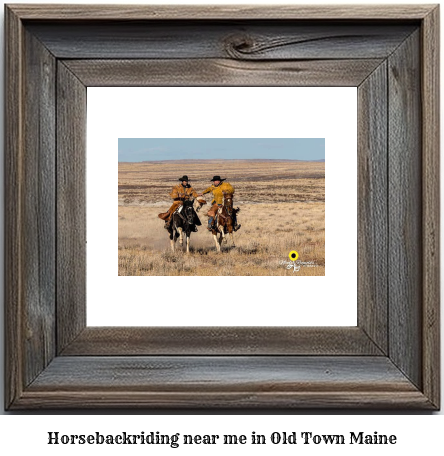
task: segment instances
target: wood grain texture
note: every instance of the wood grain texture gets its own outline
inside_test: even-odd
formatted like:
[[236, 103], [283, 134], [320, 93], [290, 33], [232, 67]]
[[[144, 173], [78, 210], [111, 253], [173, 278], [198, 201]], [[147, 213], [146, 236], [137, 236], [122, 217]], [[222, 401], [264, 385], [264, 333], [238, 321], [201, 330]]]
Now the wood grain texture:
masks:
[[423, 20], [422, 31], [422, 51], [424, 58], [422, 69], [422, 107], [423, 111], [422, 124], [423, 133], [422, 140], [422, 172], [423, 222], [422, 226], [423, 234], [423, 323], [422, 321], [424, 355], [423, 360], [424, 371], [423, 378], [423, 388], [430, 400], [439, 407], [440, 401], [440, 333], [439, 329], [440, 315], [440, 189], [439, 181], [440, 158], [440, 136], [439, 132], [440, 118], [439, 110], [440, 100], [440, 84], [439, 61], [440, 42], [439, 37], [439, 5]]
[[411, 384], [386, 357], [292, 357], [247, 357], [179, 356], [131, 357], [125, 358], [112, 356], [98, 357], [59, 357], [54, 360], [46, 371], [42, 373], [32, 386], [33, 391], [56, 387], [61, 391], [74, 391], [80, 388], [85, 389], [102, 388], [115, 391], [127, 386], [134, 390], [175, 392], [186, 391], [232, 391], [293, 391], [305, 384], [305, 389], [313, 391], [338, 391], [346, 384], [353, 384], [356, 391], [415, 391]]
[[345, 328], [337, 327], [326, 328], [268, 327], [222, 327], [218, 328], [164, 327], [88, 327], [60, 354], [64, 356], [93, 356], [116, 355], [124, 356], [145, 355], [283, 355], [381, 355], [382, 353], [372, 340], [358, 327]]
[[420, 34], [417, 30], [388, 60], [389, 132], [388, 175], [389, 189], [388, 200], [389, 224], [389, 252], [388, 271], [390, 271], [389, 290], [389, 356], [413, 383], [420, 387], [422, 383], [422, 314], [422, 201], [421, 188], [422, 176], [421, 153], [421, 126], [420, 47]]
[[152, 393], [140, 391], [133, 392], [95, 391], [79, 391], [59, 392], [55, 389], [51, 391], [26, 391], [18, 402], [14, 404], [14, 410], [47, 408], [52, 409], [129, 409], [200, 409], [204, 410], [223, 409], [229, 410], [238, 409], [245, 411], [253, 409], [260, 413], [261, 409], [271, 409], [286, 412], [290, 409], [335, 409], [384, 410], [389, 409], [402, 410], [415, 409], [434, 410], [423, 393], [416, 391], [398, 391], [356, 392], [352, 389], [352, 385], [345, 385], [342, 391], [298, 392], [220, 392], [170, 393], [156, 392]]
[[167, 357], [58, 357], [28, 390], [16, 407], [39, 407], [43, 403], [52, 407], [108, 407], [173, 407], [177, 408], [208, 407], [242, 408], [251, 407], [335, 407], [339, 408], [360, 407], [381, 407], [392, 408], [403, 407], [430, 408], [429, 402], [399, 371], [386, 357], [236, 357], [177, 356]]
[[410, 24], [386, 25], [382, 22], [377, 26], [367, 23], [357, 24], [325, 24], [300, 22], [246, 21], [204, 21], [153, 21], [132, 23], [125, 22], [113, 23], [106, 22], [72, 23], [31, 23], [27, 27], [57, 58], [98, 59], [163, 59], [228, 58], [232, 60], [332, 59], [387, 58], [418, 26]]
[[208, 5], [204, 6], [176, 5], [105, 5], [43, 5], [10, 4], [9, 8], [22, 19], [55, 20], [62, 20], [66, 21], [77, 20], [170, 20], [178, 19], [217, 20], [265, 19], [318, 20], [328, 19], [333, 20], [371, 20], [375, 19], [418, 20], [422, 19], [437, 5], [376, 5], [314, 5], [284, 5], [272, 6], [238, 5]]
[[87, 86], [265, 86], [357, 86], [381, 63], [380, 59], [286, 61], [235, 61], [227, 59], [179, 59], [177, 60], [64, 60], [65, 65]]
[[24, 63], [27, 76], [24, 87], [24, 117], [23, 204], [22, 212], [23, 248], [26, 256], [23, 265], [23, 274], [26, 279], [23, 283], [24, 315], [24, 352], [26, 369], [24, 380], [25, 385], [31, 383], [55, 355], [55, 240], [56, 236], [55, 215], [55, 192], [56, 106], [55, 59], [34, 37], [25, 31]]
[[[15, 5], [6, 7], [6, 66], [7, 70], [6, 131], [6, 408], [152, 407], [297, 408], [306, 407], [412, 408], [435, 409], [439, 407], [439, 292], [438, 97], [438, 11], [436, 6], [420, 5], [405, 6], [273, 7], [172, 7]], [[359, 93], [360, 109], [369, 114], [360, 118], [360, 195], [359, 209], [372, 227], [360, 226], [363, 283], [368, 291], [359, 302], [359, 328], [269, 328], [265, 339], [261, 328], [175, 328], [171, 334], [170, 328], [85, 328], [85, 165], [86, 83], [111, 84], [113, 79], [131, 86], [143, 81], [143, 71], [152, 70], [151, 80], [160, 81], [169, 73], [176, 85], [187, 85], [198, 67], [207, 84], [255, 85], [254, 73], [264, 85], [323, 84], [335, 78], [343, 84], [362, 83]], [[388, 239], [384, 241], [383, 167], [384, 67], [387, 75]], [[387, 271], [389, 312], [385, 331], [383, 263], [372, 264], [376, 252], [387, 247], [388, 257]], [[111, 63], [105, 60], [124, 52], [122, 21], [127, 21], [128, 49], [136, 55], [155, 58], [158, 62], [132, 61], [127, 53]], [[51, 270], [51, 210], [56, 204], [56, 275]], [[56, 92], [57, 149], [51, 149], [51, 113]], [[80, 36], [77, 49], [72, 33], [79, 23], [95, 37]], [[57, 79], [54, 83], [52, 52], [61, 52], [68, 60], [57, 64]], [[52, 355], [54, 318], [57, 322], [57, 356], [45, 367]], [[51, 308], [51, 276], [56, 282], [57, 309]], [[51, 166], [56, 158], [57, 181], [51, 180]], [[200, 57], [183, 61], [165, 61], [188, 55]], [[96, 56], [91, 63], [79, 61], [79, 56]], [[47, 33], [47, 42], [35, 34], [37, 30]], [[421, 37], [411, 29], [421, 25]], [[61, 26], [59, 39], [52, 31]]]
[[387, 65], [385, 60], [363, 83], [358, 90], [358, 304], [358, 324], [380, 348], [384, 354], [388, 353], [387, 327], [388, 309], [387, 293], [388, 255], [388, 214], [387, 149], [388, 133], [387, 124], [388, 120], [387, 87]]
[[86, 173], [86, 87], [59, 61], [57, 71], [57, 347], [59, 352], [75, 338], [86, 325]]
[[23, 29], [19, 19], [6, 8], [5, 16], [5, 131], [5, 255], [5, 404], [6, 409], [21, 395], [23, 388], [23, 356], [22, 331], [23, 315], [22, 308], [23, 304], [22, 283], [23, 278], [22, 269], [23, 265], [22, 226], [22, 195], [21, 186], [23, 181], [22, 176], [23, 145], [22, 141], [23, 119], [22, 107], [23, 97], [23, 87], [21, 74]]

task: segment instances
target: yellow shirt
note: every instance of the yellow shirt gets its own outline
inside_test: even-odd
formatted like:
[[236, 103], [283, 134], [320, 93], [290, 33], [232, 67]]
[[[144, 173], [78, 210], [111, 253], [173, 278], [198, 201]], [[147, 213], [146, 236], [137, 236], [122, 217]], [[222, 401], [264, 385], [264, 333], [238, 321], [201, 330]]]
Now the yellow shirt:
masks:
[[223, 182], [217, 186], [213, 184], [202, 193], [205, 194], [211, 192], [213, 193], [213, 199], [212, 204], [216, 203], [219, 204], [223, 204], [223, 195], [224, 191], [225, 193], [233, 195], [235, 191], [234, 187], [232, 186], [227, 182]]
[[171, 194], [170, 193], [171, 198], [176, 199], [178, 199], [184, 197], [179, 195], [183, 195], [192, 196], [196, 198], [198, 195], [196, 191], [191, 186], [183, 187], [183, 184], [179, 184], [174, 187], [173, 188]]

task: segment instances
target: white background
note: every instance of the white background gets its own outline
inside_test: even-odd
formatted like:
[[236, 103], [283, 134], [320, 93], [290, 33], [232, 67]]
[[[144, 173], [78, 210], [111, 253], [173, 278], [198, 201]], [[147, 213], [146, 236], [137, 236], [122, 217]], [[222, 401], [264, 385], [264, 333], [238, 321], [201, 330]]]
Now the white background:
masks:
[[[433, 413], [440, 416], [425, 416], [419, 413], [406, 416], [400, 416], [393, 412], [381, 415], [356, 412], [354, 416], [346, 415], [330, 415], [312, 416], [295, 411], [276, 416], [257, 411], [258, 416], [245, 415], [215, 416], [200, 415], [182, 416], [174, 412], [166, 416], [158, 416], [150, 412], [142, 412], [128, 416], [89, 416], [70, 414], [63, 416], [25, 416], [8, 413], [0, 418], [0, 449], [6, 452], [44, 454], [79, 454], [79, 447], [65, 448], [46, 446], [46, 432], [56, 430], [73, 433], [122, 430], [136, 431], [157, 429], [163, 432], [186, 432], [247, 433], [253, 430], [264, 433], [284, 430], [289, 431], [306, 429], [321, 433], [344, 433], [356, 429], [398, 435], [399, 443], [395, 448], [382, 446], [375, 448], [371, 446], [357, 449], [353, 446], [340, 446], [328, 448], [327, 454], [324, 446], [298, 446], [296, 449], [290, 446], [267, 446], [253, 451], [269, 455], [271, 447], [274, 454], [313, 454], [317, 455], [336, 454], [384, 454], [390, 455], [427, 454], [437, 455], [443, 452], [442, 431], [444, 424], [443, 412]], [[122, 454], [122, 449], [118, 447], [113, 449], [93, 447], [83, 449], [83, 453], [92, 454], [105, 453]], [[3, 350], [0, 350], [0, 399], [3, 404]], [[189, 454], [198, 452], [208, 454], [208, 447], [187, 449]], [[230, 449], [230, 453], [245, 454], [251, 447], [237, 449]], [[226, 454], [227, 448], [220, 446], [209, 454]], [[241, 0], [245, 4], [271, 3], [258, 0]], [[2, 207], [1, 215], [3, 218], [3, 186], [0, 186], [0, 203]], [[148, 450], [141, 446], [131, 449], [147, 455]], [[430, 3], [428, 2], [401, 0], [391, 3]], [[327, 0], [314, 0], [312, 4], [337, 3]], [[3, 323], [0, 327], [0, 343], [3, 343]], [[441, 328], [444, 328], [443, 320], [444, 312], [441, 312]], [[94, 0], [94, 3], [112, 3], [108, 1]], [[358, 3], [354, 1], [341, 0], [340, 3]], [[381, 1], [366, 0], [366, 3], [381, 3]], [[0, 245], [3, 252], [3, 236], [0, 236]], [[220, 4], [236, 3], [240, 2], [219, 1]], [[151, 3], [168, 3], [164, 1], [151, 0]], [[195, 0], [189, 3], [211, 3]], [[0, 130], [3, 138], [3, 125], [1, 121]], [[444, 375], [440, 391], [444, 390]], [[161, 454], [161, 450], [156, 452], [151, 450], [152, 454]], [[280, 3], [298, 3], [280, 0]], [[441, 357], [444, 352], [444, 344], [442, 343]], [[3, 270], [0, 276], [3, 285]], [[1, 320], [4, 312], [0, 312]], [[3, 69], [1, 75], [3, 83]], [[4, 161], [0, 160], [1, 167]]]
[[[356, 326], [357, 321], [357, 89], [353, 87], [328, 88], [264, 87], [187, 87], [88, 88], [87, 203], [87, 326]], [[300, 276], [289, 271], [286, 276], [272, 277], [118, 277], [118, 208], [117, 203], [118, 137], [123, 138], [149, 137], [154, 138], [326, 138], [326, 276]], [[232, 299], [224, 301], [223, 307], [211, 306], [207, 292], [179, 304], [173, 299], [164, 299], [166, 290], [175, 289], [214, 289], [215, 284], [232, 291]], [[299, 249], [297, 245], [288, 245], [288, 252]], [[301, 257], [301, 261], [311, 261], [310, 257]], [[341, 296], [340, 302], [335, 302], [335, 296]], [[236, 121], [238, 115], [243, 122]]]
[[[422, 454], [441, 456], [443, 445], [441, 440], [443, 419], [435, 416], [358, 416], [350, 417], [333, 415], [329, 416], [278, 416], [274, 415], [244, 416], [186, 416], [140, 416], [44, 416], [39, 417], [31, 416], [2, 417], [0, 435], [7, 440], [2, 440], [2, 444], [8, 443], [12, 454], [17, 454], [18, 448], [23, 454], [52, 456], [84, 454], [114, 456], [149, 455], [219, 455], [268, 456], [272, 455], [305, 456], [317, 455], [364, 456], [410, 456]], [[144, 431], [146, 435], [151, 432], [170, 435], [175, 433], [197, 435], [226, 434], [247, 435], [247, 443], [243, 445], [224, 445], [220, 443], [213, 445], [180, 445], [177, 449], [159, 445], [48, 445], [48, 432], [59, 432], [59, 434], [116, 434], [124, 432], [136, 434]], [[311, 432], [315, 434], [345, 434], [347, 444], [341, 445], [304, 444], [299, 438], [296, 445], [272, 444], [269, 437], [273, 432], [292, 434], [293, 430], [298, 435], [302, 432]], [[371, 434], [375, 431], [379, 434], [396, 435], [398, 444], [394, 445], [349, 445], [349, 432]], [[266, 436], [267, 445], [250, 445], [250, 437], [253, 431]]]

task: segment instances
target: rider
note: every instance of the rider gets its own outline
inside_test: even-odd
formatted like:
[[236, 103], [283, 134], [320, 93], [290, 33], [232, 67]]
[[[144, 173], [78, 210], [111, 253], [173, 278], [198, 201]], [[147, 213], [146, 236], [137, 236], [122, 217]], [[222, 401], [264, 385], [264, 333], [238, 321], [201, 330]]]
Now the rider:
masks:
[[174, 201], [172, 205], [169, 209], [166, 216], [165, 221], [166, 222], [164, 228], [168, 229], [171, 223], [172, 216], [179, 206], [183, 204], [184, 199], [191, 197], [191, 196], [195, 198], [199, 195], [197, 193], [189, 183], [188, 176], [185, 175], [178, 179], [181, 183], [174, 186], [170, 194], [170, 196]]
[[[198, 196], [202, 196], [207, 193], [212, 192], [213, 194], [212, 206], [208, 212], [209, 219], [208, 222], [208, 230], [212, 232], [212, 225], [218, 210], [222, 206], [223, 202], [223, 196], [224, 192], [228, 194], [234, 195], [235, 190], [233, 186], [227, 182], [223, 182], [227, 179], [223, 179], [217, 175], [210, 181], [214, 183], [204, 191]], [[234, 229], [236, 232], [240, 227], [236, 220], [234, 211], [233, 215], [235, 224]]]

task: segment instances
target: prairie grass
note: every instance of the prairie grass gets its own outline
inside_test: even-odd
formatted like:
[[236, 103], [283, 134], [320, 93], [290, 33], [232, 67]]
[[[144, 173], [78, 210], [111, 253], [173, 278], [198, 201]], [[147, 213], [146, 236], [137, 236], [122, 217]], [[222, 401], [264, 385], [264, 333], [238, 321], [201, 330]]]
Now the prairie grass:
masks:
[[[119, 275], [130, 276], [158, 276], [171, 275], [228, 276], [325, 275], [325, 194], [324, 163], [312, 162], [268, 162], [230, 160], [219, 162], [210, 160], [197, 163], [119, 163]], [[205, 207], [199, 214], [202, 224], [198, 232], [191, 235], [190, 254], [186, 254], [177, 242], [175, 252], [171, 251], [168, 233], [163, 228], [164, 222], [157, 217], [158, 212], [166, 211], [170, 204], [169, 194], [178, 177], [184, 174], [189, 174], [193, 186], [199, 193], [209, 186], [212, 175], [217, 174], [227, 177], [236, 190], [235, 205], [240, 207], [239, 220], [243, 228], [234, 234], [235, 246], [229, 241], [222, 245], [222, 252], [217, 254], [212, 235], [206, 229], [207, 220]], [[297, 272], [286, 268], [281, 261], [289, 261], [288, 253], [295, 249], [299, 254], [299, 260], [305, 262], [314, 261], [315, 267], [303, 267]]]
[[227, 177], [229, 182], [236, 187], [236, 204], [254, 203], [295, 202], [325, 202], [325, 166], [324, 162], [274, 161], [228, 160], [223, 161], [211, 160], [202, 160], [198, 162], [161, 162], [119, 163], [119, 173], [118, 180], [120, 205], [153, 205], [164, 206], [170, 201], [169, 194], [173, 185], [178, 184], [177, 177], [187, 174], [190, 178], [192, 185], [200, 192], [210, 186], [210, 179], [215, 174], [219, 174], [223, 177]]
[[[242, 228], [234, 235], [235, 247], [231, 246], [231, 240], [222, 245], [222, 252], [218, 255], [211, 234], [205, 230], [206, 216], [199, 215], [203, 224], [198, 233], [192, 233], [191, 240], [190, 255], [186, 254], [177, 242], [175, 253], [171, 251], [167, 232], [163, 228], [163, 222], [157, 218], [158, 208], [119, 206], [119, 275], [131, 276], [156, 275], [247, 275], [289, 275], [296, 274], [291, 270], [287, 270], [284, 265], [280, 264], [281, 260], [289, 261], [288, 255], [291, 250], [297, 250], [301, 261], [314, 261], [317, 267], [302, 267], [297, 275], [325, 275], [325, 258], [324, 203], [297, 203], [297, 211], [288, 210], [295, 204], [286, 203], [249, 205], [243, 206], [239, 215]], [[290, 223], [283, 228], [277, 228], [274, 219], [282, 219]], [[302, 214], [310, 214], [305, 217], [306, 221], [302, 222]], [[269, 212], [273, 212], [274, 218], [267, 217]]]

